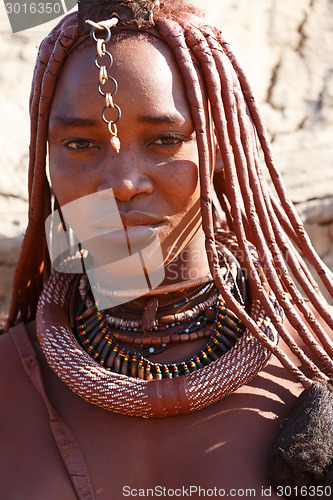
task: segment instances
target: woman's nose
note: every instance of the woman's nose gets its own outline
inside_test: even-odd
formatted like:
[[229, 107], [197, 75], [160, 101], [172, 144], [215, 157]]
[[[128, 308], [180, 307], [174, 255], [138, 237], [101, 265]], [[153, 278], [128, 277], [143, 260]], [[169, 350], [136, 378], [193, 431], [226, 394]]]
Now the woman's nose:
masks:
[[98, 190], [100, 192], [112, 188], [114, 197], [119, 201], [126, 202], [138, 194], [150, 194], [153, 190], [153, 182], [146, 174], [142, 172], [137, 162], [122, 161], [120, 157], [121, 153], [114, 160], [114, 165], [110, 164], [104, 169], [103, 175], [99, 181]]
[[149, 179], [143, 176], [139, 176], [137, 179], [133, 179], [133, 176], [129, 176], [121, 179], [113, 185], [113, 191], [115, 198], [119, 201], [125, 202], [128, 201], [136, 195], [141, 194], [148, 194], [152, 192], [152, 184]]

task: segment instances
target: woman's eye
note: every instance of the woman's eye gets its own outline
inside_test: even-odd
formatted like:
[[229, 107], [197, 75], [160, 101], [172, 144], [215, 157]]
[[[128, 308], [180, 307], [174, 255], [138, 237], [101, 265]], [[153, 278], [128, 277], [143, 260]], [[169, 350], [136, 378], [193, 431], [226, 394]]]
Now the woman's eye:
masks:
[[185, 139], [186, 138], [177, 136], [170, 135], [168, 136], [163, 136], [158, 138], [153, 141], [153, 144], [168, 146], [172, 146], [181, 145], [184, 141], [185, 143]]
[[97, 147], [96, 144], [88, 140], [84, 139], [76, 139], [78, 140], [73, 140], [69, 142], [68, 141], [65, 145], [68, 149], [75, 150], [85, 150]]

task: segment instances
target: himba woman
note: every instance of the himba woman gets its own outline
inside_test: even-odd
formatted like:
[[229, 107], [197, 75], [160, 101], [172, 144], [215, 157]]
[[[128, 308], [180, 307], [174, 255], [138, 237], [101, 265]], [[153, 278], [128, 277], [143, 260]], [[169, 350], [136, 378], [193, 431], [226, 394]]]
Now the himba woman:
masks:
[[[298, 249], [312, 265], [333, 297], [333, 276], [317, 256], [287, 195], [272, 156], [264, 123], [246, 75], [220, 30], [207, 21], [204, 14], [175, 0], [81, 1], [78, 13], [67, 15], [42, 43], [36, 65], [30, 102], [31, 130], [29, 186], [30, 207], [29, 222], [14, 280], [13, 295], [6, 333], [1, 336], [1, 499], [115, 499], [139, 496], [223, 496], [266, 498], [330, 498], [333, 493], [332, 314]], [[264, 179], [257, 150], [257, 140], [276, 191], [274, 195]], [[49, 155], [49, 178], [46, 173], [47, 144]]]

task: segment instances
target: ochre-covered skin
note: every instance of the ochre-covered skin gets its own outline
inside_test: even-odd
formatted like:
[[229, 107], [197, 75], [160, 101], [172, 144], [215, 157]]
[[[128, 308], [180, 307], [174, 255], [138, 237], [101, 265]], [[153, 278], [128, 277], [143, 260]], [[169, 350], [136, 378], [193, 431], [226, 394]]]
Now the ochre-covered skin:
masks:
[[[159, 38], [163, 38], [173, 51], [185, 88], [185, 93], [189, 104], [198, 146], [198, 163], [200, 183], [200, 207], [209, 267], [213, 277], [227, 304], [258, 339], [276, 355], [285, 367], [307, 388], [312, 382], [301, 373], [279, 349], [271, 343], [225, 288], [219, 271], [217, 254], [214, 241], [210, 186], [212, 169], [209, 141], [210, 132], [205, 111], [207, 96], [212, 108], [212, 116], [216, 133], [218, 150], [223, 162], [223, 180], [216, 175], [214, 182], [231, 230], [235, 232], [242, 255], [242, 264], [247, 270], [252, 296], [259, 299], [274, 322], [280, 335], [292, 350], [311, 371], [313, 375], [322, 376], [295, 344], [281, 322], [269, 299], [269, 288], [274, 292], [293, 327], [302, 337], [304, 341], [326, 366], [329, 373], [333, 373], [332, 363], [329, 358], [333, 350], [333, 343], [317, 322], [295, 286], [296, 280], [301, 285], [317, 311], [331, 329], [333, 325], [333, 316], [304, 264], [292, 247], [291, 240], [300, 248], [314, 266], [328, 289], [332, 292], [331, 273], [316, 255], [288, 198], [273, 159], [263, 120], [244, 72], [221, 33], [210, 26], [202, 14], [181, 13], [182, 4], [176, 2], [163, 4], [154, 7], [155, 26], [152, 33]], [[45, 175], [45, 160], [49, 113], [58, 76], [69, 52], [87, 38], [88, 34], [80, 34], [77, 27], [76, 13], [63, 20], [41, 47], [31, 98], [32, 133], [29, 181], [30, 205], [30, 221], [14, 281], [14, 290], [8, 325], [14, 324], [18, 316], [25, 320], [35, 317], [36, 305], [43, 281], [49, 274], [49, 262], [43, 231], [44, 220], [50, 212], [50, 194]], [[264, 153], [266, 162], [282, 205], [278, 207], [263, 180], [259, 168], [251, 123], [255, 126]], [[265, 276], [257, 270], [251, 261], [247, 239], [257, 247], [260, 260], [265, 270]], [[308, 325], [313, 327], [322, 344], [322, 348], [311, 336]], [[196, 57], [202, 67], [202, 82], [193, 63]], [[129, 24], [126, 20], [126, 29], [138, 30], [137, 23]], [[40, 242], [37, 252], [31, 250], [36, 239]], [[293, 300], [293, 305], [285, 294], [287, 289]], [[289, 273], [286, 263], [293, 270], [293, 278]], [[239, 109], [238, 114], [231, 113], [231, 109]], [[226, 190], [220, 193], [219, 186]], [[192, 47], [193, 55], [187, 49]]]
[[[181, 276], [179, 265], [183, 265], [182, 279], [203, 276], [209, 273], [208, 263], [205, 257], [204, 235], [201, 229], [200, 195], [197, 145], [190, 111], [179, 71], [170, 49], [162, 42], [153, 38], [137, 41], [132, 37], [113, 44], [113, 55], [112, 76], [118, 81], [118, 90], [114, 98], [122, 110], [122, 117], [118, 125], [118, 135], [122, 144], [119, 154], [113, 152], [108, 128], [100, 117], [103, 100], [96, 90], [98, 70], [86, 72], [96, 53], [96, 48], [77, 49], [70, 57], [64, 67], [58, 82], [50, 113], [48, 140], [50, 151], [50, 176], [60, 206], [85, 196], [112, 188], [123, 223], [127, 226], [150, 223], [157, 231], [162, 250], [167, 276], [163, 283], [175, 282], [175, 276]], [[92, 223], [89, 212], [81, 214], [89, 228]], [[185, 247], [187, 252], [186, 259], [177, 258]], [[213, 160], [213, 145], [210, 149], [210, 164]], [[168, 275], [167, 266], [172, 259], [173, 263]], [[83, 122], [89, 116], [89, 122]]]
[[[221, 401], [205, 409], [189, 414], [159, 419], [146, 419], [114, 414], [87, 403], [63, 384], [47, 365], [36, 340], [34, 344], [42, 359], [42, 369], [47, 393], [57, 412], [73, 430], [83, 455], [96, 498], [122, 499], [122, 488], [126, 485], [136, 488], [150, 488], [157, 484], [171, 488], [194, 485], [200, 485], [206, 488], [255, 488], [259, 496], [262, 486], [268, 488], [270, 484], [267, 475], [270, 451], [280, 429], [281, 418], [287, 417], [295, 397], [302, 389], [290, 377], [274, 357], [269, 364], [252, 382]], [[43, 402], [23, 370], [11, 338], [7, 334], [0, 338], [1, 358], [1, 377], [0, 392], [2, 400], [7, 404], [2, 407], [0, 425], [3, 430], [0, 475], [1, 490], [6, 498], [22, 495], [28, 500], [38, 498], [47, 500], [60, 498], [69, 499], [76, 498], [50, 429], [49, 419]], [[34, 325], [28, 325], [31, 337], [35, 340]], [[272, 499], [280, 498], [272, 491]], [[10, 408], [18, 408], [15, 413]]]
[[[332, 275], [315, 253], [286, 193], [273, 159], [264, 123], [244, 72], [221, 33], [191, 9], [182, 12], [183, 2], [171, 1], [149, 13], [149, 27], [139, 28], [137, 20], [115, 28], [115, 38], [108, 47], [115, 59], [111, 70], [119, 85], [116, 101], [123, 113], [117, 126], [121, 147], [118, 155], [113, 149], [106, 124], [100, 118], [103, 100], [96, 90], [98, 73], [93, 63], [95, 45], [78, 28], [76, 13], [67, 16], [42, 44], [36, 67], [30, 103], [31, 131], [29, 182], [29, 223], [16, 273], [8, 328], [16, 324], [20, 335], [12, 331], [0, 337], [0, 427], [1, 431], [0, 496], [5, 498], [44, 499], [76, 499], [73, 484], [80, 498], [123, 499], [123, 487], [150, 488], [159, 485], [172, 489], [197, 485], [204, 488], [255, 489], [256, 499], [270, 486], [268, 475], [270, 451], [282, 423], [303, 387], [310, 388], [313, 377], [324, 380], [333, 375], [332, 342], [333, 315], [307, 267], [292, 245], [299, 247], [318, 272], [329, 292], [333, 294]], [[34, 317], [42, 317], [41, 325], [57, 329], [57, 324], [49, 325], [36, 305], [51, 271], [43, 223], [51, 211], [51, 196], [45, 170], [48, 140], [50, 156], [49, 166], [57, 208], [82, 197], [112, 188], [121, 215], [128, 226], [154, 226], [160, 237], [166, 275], [163, 283], [178, 301], [192, 291], [187, 280], [205, 277], [209, 272], [228, 307], [263, 345], [276, 355], [250, 383], [212, 405], [193, 413], [157, 419], [145, 419], [112, 413], [86, 402], [61, 381], [47, 364], [36, 336]], [[282, 339], [276, 346], [226, 287], [220, 268], [214, 233], [214, 222], [222, 223], [237, 236], [237, 258], [246, 271], [250, 299], [259, 300]], [[281, 204], [276, 201], [262, 177], [255, 144], [257, 134]], [[183, 342], [170, 349], [173, 363], [195, 354], [199, 346]], [[214, 219], [212, 208], [212, 184], [226, 216], [226, 222]], [[39, 375], [34, 353], [29, 354], [29, 341], [24, 339], [27, 331], [42, 368]], [[159, 295], [160, 307], [169, 302], [165, 287]], [[18, 355], [23, 345], [27, 346], [24, 369]], [[287, 318], [283, 321], [272, 298], [272, 292]], [[169, 350], [163, 351], [158, 361], [164, 364], [169, 361]], [[140, 297], [135, 306], [143, 309], [147, 299]], [[301, 285], [309, 300], [303, 298], [295, 285]], [[72, 322], [76, 311], [67, 311]], [[180, 394], [186, 385], [178, 381]], [[272, 490], [270, 498], [281, 498]], [[149, 33], [139, 36], [140, 28]]]
[[[270, 483], [268, 476], [271, 448], [281, 429], [281, 420], [287, 417], [302, 389], [274, 357], [263, 371], [249, 384], [217, 403], [199, 411], [184, 415], [159, 419], [149, 419], [120, 415], [106, 411], [86, 402], [71, 391], [54, 373], [47, 364], [36, 337], [34, 321], [26, 326], [26, 330], [37, 353], [47, 396], [58, 414], [74, 432], [86, 466], [95, 498], [117, 499], [122, 497], [123, 487], [128, 485], [132, 488], [151, 488], [158, 484], [173, 489], [198, 485], [204, 488], [243, 489], [255, 489], [258, 499], [262, 488], [271, 488], [271, 498], [276, 500], [280, 498]], [[4, 334], [0, 339], [0, 398], [7, 403], [1, 406], [0, 423], [2, 452], [0, 456], [0, 476], [1, 492], [4, 498], [24, 497], [28, 500], [38, 498], [45, 500], [72, 499], [76, 497], [50, 428], [48, 413], [44, 402], [25, 373], [10, 334]]]

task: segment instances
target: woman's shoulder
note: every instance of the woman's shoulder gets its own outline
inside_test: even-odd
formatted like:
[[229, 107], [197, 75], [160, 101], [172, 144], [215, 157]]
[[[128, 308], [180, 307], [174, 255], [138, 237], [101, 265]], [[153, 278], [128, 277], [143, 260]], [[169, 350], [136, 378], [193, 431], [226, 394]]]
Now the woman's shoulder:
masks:
[[28, 333], [28, 329], [34, 329], [34, 325], [27, 325], [21, 323], [0, 336], [0, 401], [6, 401], [6, 405], [1, 405], [0, 418], [2, 422], [8, 417], [13, 419], [13, 409], [19, 409], [23, 413], [27, 411], [31, 405], [35, 405], [40, 403], [40, 397], [35, 388], [29, 375], [31, 371], [38, 367], [38, 357], [31, 343]]
[[[19, 355], [14, 343], [11, 330], [0, 335], [0, 392], [9, 391], [17, 387], [19, 380], [24, 377], [24, 371], [21, 364]], [[24, 328], [23, 323], [21, 328]]]
[[0, 463], [0, 498], [21, 498], [31, 499], [40, 498], [54, 500], [60, 496], [64, 499], [71, 499], [75, 496], [72, 489], [71, 484], [62, 462], [50, 428], [47, 409], [34, 384], [40, 373], [39, 357], [31, 343], [28, 331], [34, 332], [34, 325], [22, 323], [10, 331], [0, 336], [0, 439], [1, 446]]

